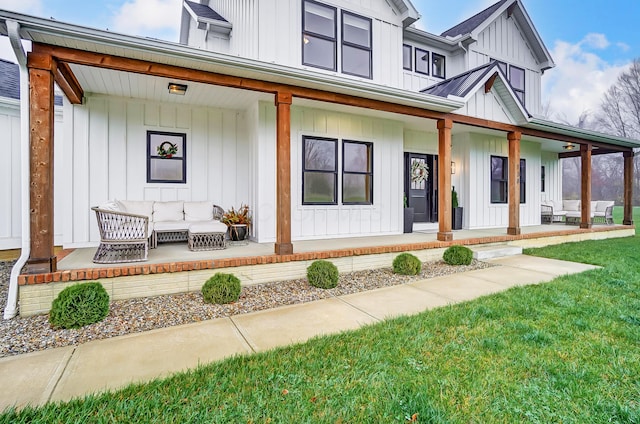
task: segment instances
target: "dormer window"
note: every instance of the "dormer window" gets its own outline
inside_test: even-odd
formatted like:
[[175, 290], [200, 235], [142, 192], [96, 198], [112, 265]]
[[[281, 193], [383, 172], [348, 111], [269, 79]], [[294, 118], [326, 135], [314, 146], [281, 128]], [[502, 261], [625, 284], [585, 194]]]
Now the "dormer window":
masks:
[[334, 71], [337, 71], [336, 60], [336, 49], [337, 45], [336, 28], [337, 9], [310, 1], [304, 1], [303, 26], [303, 64]]
[[[342, 73], [358, 76], [370, 79], [372, 78], [372, 20], [346, 11], [341, 11], [340, 38], [337, 31], [338, 26], [337, 9], [311, 0], [303, 0], [302, 64], [332, 71], [337, 71], [339, 61]], [[340, 57], [337, 53], [338, 37], [341, 41]]]

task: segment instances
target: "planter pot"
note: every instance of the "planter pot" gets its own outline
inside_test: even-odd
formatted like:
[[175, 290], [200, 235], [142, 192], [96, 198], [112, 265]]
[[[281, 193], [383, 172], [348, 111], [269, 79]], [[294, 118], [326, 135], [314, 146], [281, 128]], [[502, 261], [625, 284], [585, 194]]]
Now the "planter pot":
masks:
[[246, 239], [248, 235], [248, 226], [245, 224], [234, 224], [228, 227], [230, 241], [241, 241]]
[[462, 207], [458, 207], [456, 208], [452, 208], [452, 229], [454, 230], [458, 230], [462, 229], [463, 213], [463, 209]]
[[404, 208], [404, 233], [412, 233], [414, 217], [414, 208], [410, 207], [412, 208]]

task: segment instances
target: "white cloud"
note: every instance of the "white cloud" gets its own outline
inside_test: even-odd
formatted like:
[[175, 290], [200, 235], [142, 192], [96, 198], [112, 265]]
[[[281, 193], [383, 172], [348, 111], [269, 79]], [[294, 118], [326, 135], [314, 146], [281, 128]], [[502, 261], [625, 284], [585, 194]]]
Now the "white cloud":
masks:
[[111, 28], [116, 31], [131, 34], [157, 37], [167, 39], [171, 41], [177, 41], [177, 35], [179, 30], [181, 13], [182, 2], [174, 0], [132, 0], [126, 2], [122, 6], [115, 14]]
[[0, 9], [10, 10], [11, 11], [30, 14], [35, 15], [40, 15], [42, 12], [42, 0], [0, 0]]
[[628, 68], [629, 63], [618, 65], [611, 64], [595, 53], [588, 51], [589, 48], [604, 50], [611, 45], [603, 34], [588, 34], [582, 40], [575, 44], [557, 40], [551, 54], [557, 66], [549, 71], [543, 76], [543, 103], [549, 102], [550, 110], [555, 116], [550, 117], [560, 118], [570, 123], [575, 123], [582, 112], [587, 111], [594, 113], [598, 110], [603, 94], [614, 83], [621, 72]]

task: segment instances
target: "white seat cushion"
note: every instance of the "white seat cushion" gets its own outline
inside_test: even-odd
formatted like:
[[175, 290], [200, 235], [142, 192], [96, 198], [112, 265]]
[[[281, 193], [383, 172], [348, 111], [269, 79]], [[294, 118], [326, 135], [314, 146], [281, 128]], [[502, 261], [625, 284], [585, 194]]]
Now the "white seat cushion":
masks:
[[189, 227], [189, 223], [185, 221], [162, 221], [158, 222], [154, 222], [154, 229], [157, 231], [187, 231]]
[[124, 212], [123, 207], [120, 202], [116, 199], [112, 200], [110, 200], [100, 205], [99, 204], [99, 209], [110, 211], [119, 212]]
[[579, 213], [580, 209], [581, 211], [580, 200], [564, 200], [563, 203], [563, 209], [561, 210], [564, 210], [568, 212], [574, 212], [578, 211]]
[[122, 200], [118, 202], [124, 208], [124, 212], [133, 214], [142, 215], [149, 217], [149, 220], [152, 220], [153, 212], [153, 201], [138, 201]]
[[563, 206], [562, 201], [557, 201], [553, 200], [551, 202], [553, 206], [554, 214], [557, 212], [563, 211]]
[[198, 221], [209, 221], [213, 220], [213, 202], [201, 201], [203, 202], [184, 202], [184, 219], [191, 222]]
[[607, 208], [614, 205], [614, 201], [597, 201], [595, 208], [591, 209], [596, 211], [594, 212], [600, 212], [604, 214], [605, 213]]
[[189, 233], [214, 233], [216, 232], [223, 233], [227, 231], [227, 226], [219, 221], [213, 221], [209, 222], [203, 222], [193, 223], [189, 225]]
[[180, 221], [184, 220], [184, 215], [183, 211], [184, 201], [159, 202], [154, 202], [153, 209], [153, 222]]

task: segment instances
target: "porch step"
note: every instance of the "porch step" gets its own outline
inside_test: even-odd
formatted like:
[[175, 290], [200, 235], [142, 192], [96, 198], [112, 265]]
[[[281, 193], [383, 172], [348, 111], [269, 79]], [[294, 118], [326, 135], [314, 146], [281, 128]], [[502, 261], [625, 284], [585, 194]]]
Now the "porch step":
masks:
[[471, 247], [471, 249], [473, 252], [473, 258], [479, 260], [483, 260], [501, 257], [512, 256], [522, 254], [522, 247], [503, 244], [498, 245], [494, 245]]

